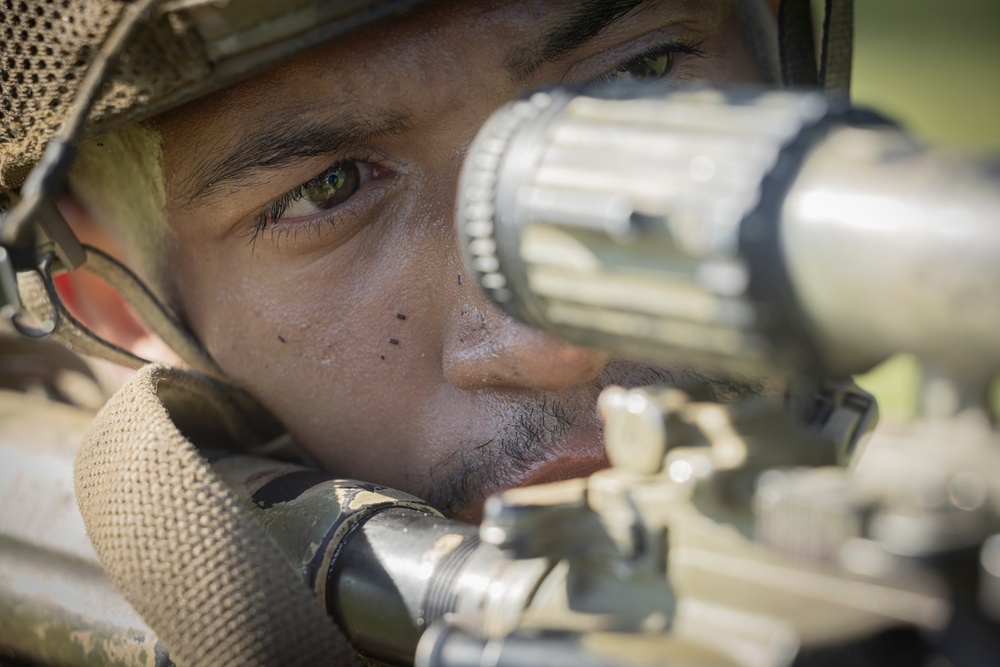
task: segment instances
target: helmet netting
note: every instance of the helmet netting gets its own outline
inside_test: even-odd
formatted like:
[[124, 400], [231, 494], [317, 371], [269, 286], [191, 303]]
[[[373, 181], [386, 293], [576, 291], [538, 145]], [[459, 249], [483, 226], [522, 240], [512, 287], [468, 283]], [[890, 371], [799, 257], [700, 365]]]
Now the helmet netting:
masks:
[[[0, 0], [0, 191], [18, 187], [66, 116], [85, 72], [126, 3], [119, 0]], [[207, 76], [208, 64], [201, 44], [175, 16], [165, 16], [139, 26], [119, 60], [114, 76], [107, 83], [89, 118], [91, 127], [121, 116], [152, 101], [167, 97], [176, 91]]]

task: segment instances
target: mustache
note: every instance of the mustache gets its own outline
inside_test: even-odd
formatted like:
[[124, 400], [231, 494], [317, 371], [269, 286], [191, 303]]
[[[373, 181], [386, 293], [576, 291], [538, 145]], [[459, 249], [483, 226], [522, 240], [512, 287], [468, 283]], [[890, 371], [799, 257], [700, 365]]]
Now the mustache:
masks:
[[456, 448], [430, 466], [425, 474], [408, 474], [408, 478], [424, 489], [421, 496], [448, 516], [453, 516], [474, 503], [485, 499], [486, 495], [509, 485], [509, 481], [526, 472], [545, 460], [553, 445], [577, 424], [575, 415], [558, 399], [550, 396], [540, 396], [526, 400], [514, 406], [511, 415], [497, 434], [484, 442], [468, 442]]
[[495, 436], [486, 441], [469, 441], [460, 444], [434, 463], [423, 473], [408, 473], [406, 478], [421, 490], [421, 496], [448, 516], [460, 514], [492, 493], [508, 488], [517, 477], [550, 459], [559, 442], [584, 419], [593, 418], [597, 398], [603, 389], [611, 385], [633, 388], [653, 385], [700, 388], [707, 391], [714, 400], [725, 403], [759, 393], [764, 385], [759, 379], [709, 374], [686, 368], [669, 369], [614, 360], [591, 382], [572, 391], [570, 397], [560, 392], [535, 392], [512, 406], [511, 414]]

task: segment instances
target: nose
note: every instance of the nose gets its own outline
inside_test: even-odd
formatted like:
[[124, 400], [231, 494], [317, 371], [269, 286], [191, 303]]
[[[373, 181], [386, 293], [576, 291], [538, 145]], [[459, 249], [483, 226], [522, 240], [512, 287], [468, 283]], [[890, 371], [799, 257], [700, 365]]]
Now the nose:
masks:
[[[458, 238], [449, 209], [440, 219], [449, 221], [444, 232], [447, 237], [451, 251], [446, 271], [455, 271], [467, 277], [465, 283], [446, 280], [451, 289], [448, 295], [455, 297], [445, 311], [450, 311], [443, 340], [442, 361], [445, 379], [454, 386], [466, 390], [485, 388], [521, 389], [555, 391], [585, 384], [595, 379], [609, 362], [609, 355], [600, 351], [571, 344], [524, 324], [505, 314], [477, 286], [461, 256]], [[451, 197], [457, 189], [459, 160], [453, 159], [453, 175], [448, 192]], [[465, 156], [472, 136], [459, 143], [463, 148], [455, 154], [460, 158]]]
[[447, 380], [456, 387], [468, 390], [483, 388], [531, 389], [554, 391], [587, 383], [599, 375], [608, 362], [608, 355], [599, 351], [570, 344], [523, 324], [504, 314], [471, 284], [468, 291], [476, 293], [474, 298], [460, 302], [457, 314], [450, 320], [454, 324], [446, 338], [443, 353], [444, 374]]

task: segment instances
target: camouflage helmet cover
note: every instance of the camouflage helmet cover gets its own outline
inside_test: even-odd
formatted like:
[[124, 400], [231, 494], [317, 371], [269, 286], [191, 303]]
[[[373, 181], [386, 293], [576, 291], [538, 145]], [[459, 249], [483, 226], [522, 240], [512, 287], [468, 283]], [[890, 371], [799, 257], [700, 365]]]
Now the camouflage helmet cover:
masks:
[[[90, 133], [150, 116], [214, 90], [320, 42], [411, 7], [422, 0], [184, 0], [149, 0], [148, 18], [136, 24], [89, 113], [85, 131]], [[141, 3], [121, 0], [0, 0], [0, 192], [18, 188], [68, 115], [85, 74], [126, 10]]]

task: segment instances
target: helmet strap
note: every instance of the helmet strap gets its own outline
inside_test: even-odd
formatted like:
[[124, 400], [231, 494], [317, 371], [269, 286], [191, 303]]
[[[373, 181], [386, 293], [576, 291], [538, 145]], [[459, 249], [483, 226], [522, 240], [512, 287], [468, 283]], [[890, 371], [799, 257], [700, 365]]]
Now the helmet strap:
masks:
[[832, 97], [849, 99], [853, 50], [854, 0], [825, 0], [822, 30], [822, 49], [817, 66], [814, 26], [811, 0], [782, 0], [779, 11], [779, 47], [783, 84], [789, 87], [821, 87]]
[[[86, 269], [100, 278], [117, 291], [152, 332], [161, 338], [189, 368], [217, 379], [224, 379], [224, 375], [208, 354], [177, 318], [136, 275], [121, 263], [98, 249], [88, 246], [82, 246], [86, 255]], [[25, 310], [38, 322], [47, 322], [51, 336], [76, 353], [106, 360], [129, 368], [138, 368], [150, 362], [94, 334], [69, 312], [56, 290], [52, 273], [59, 264], [58, 259], [51, 253], [44, 256], [35, 270], [22, 272], [18, 277], [18, 284]]]

